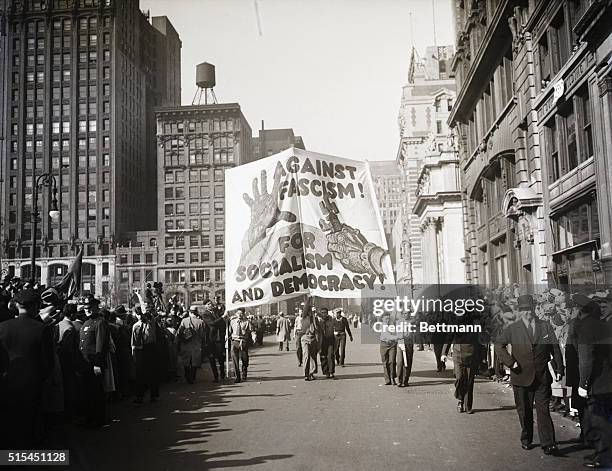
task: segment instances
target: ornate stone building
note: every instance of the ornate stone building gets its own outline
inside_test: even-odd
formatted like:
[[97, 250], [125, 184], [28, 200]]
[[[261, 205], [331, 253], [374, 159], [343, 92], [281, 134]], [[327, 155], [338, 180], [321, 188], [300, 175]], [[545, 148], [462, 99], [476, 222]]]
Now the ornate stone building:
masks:
[[449, 122], [458, 131], [466, 235], [466, 276], [472, 282], [502, 284], [517, 282], [533, 288], [537, 285], [571, 286], [610, 283], [610, 199], [608, 195], [610, 179], [609, 145], [611, 141], [609, 99], [611, 37], [610, 33], [611, 1], [559, 0], [551, 2], [499, 0], [479, 1], [456, 0], [455, 12], [457, 31], [457, 52], [452, 64], [459, 92]]
[[400, 141], [396, 161], [402, 172], [401, 231], [397, 230], [391, 245], [398, 248], [399, 258], [396, 264], [397, 279], [399, 283], [420, 284], [424, 282], [424, 263], [430, 263], [435, 257], [430, 248], [423, 247], [422, 216], [425, 207], [423, 197], [419, 213], [413, 213], [417, 200], [417, 186], [426, 162], [432, 163], [443, 153], [449, 152], [453, 146], [447, 121], [455, 99], [455, 80], [451, 77], [450, 64], [454, 49], [452, 46], [432, 47], [427, 47], [425, 57], [421, 58], [413, 48], [407, 82], [403, 89], [398, 121], [400, 130]]

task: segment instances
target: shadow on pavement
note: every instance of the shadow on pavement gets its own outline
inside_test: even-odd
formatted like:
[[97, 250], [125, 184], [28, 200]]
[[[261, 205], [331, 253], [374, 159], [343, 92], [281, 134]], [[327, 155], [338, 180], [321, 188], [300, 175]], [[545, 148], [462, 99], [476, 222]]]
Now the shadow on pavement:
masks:
[[101, 470], [145, 469], [150, 471], [161, 470], [194, 470], [242, 467], [246, 469], [272, 461], [287, 459], [294, 455], [288, 454], [270, 454], [239, 459], [235, 456], [243, 454], [239, 441], [227, 444], [230, 450], [210, 450], [207, 446], [208, 438], [216, 433], [231, 432], [224, 418], [231, 416], [244, 416], [247, 421], [249, 414], [263, 412], [261, 408], [237, 409], [231, 408], [230, 401], [237, 397], [249, 397], [254, 396], [275, 397], [284, 395], [268, 394], [257, 395], [235, 394], [237, 390], [229, 385], [221, 386], [206, 383], [209, 379], [202, 379], [193, 386], [182, 383], [176, 383], [162, 388], [159, 402], [136, 406], [127, 401], [109, 406], [108, 413], [112, 420], [109, 426], [101, 429], [85, 429], [70, 425], [67, 429], [67, 438], [71, 456], [71, 469], [88, 471]]

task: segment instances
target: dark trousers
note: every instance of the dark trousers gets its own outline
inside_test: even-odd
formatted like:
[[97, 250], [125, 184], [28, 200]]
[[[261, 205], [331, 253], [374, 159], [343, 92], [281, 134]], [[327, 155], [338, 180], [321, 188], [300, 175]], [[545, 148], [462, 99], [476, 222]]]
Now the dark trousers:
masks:
[[279, 342], [279, 351], [283, 351], [283, 348], [286, 343], [286, 350], [289, 351], [289, 344], [290, 340], [286, 340], [286, 341]]
[[441, 358], [443, 351], [444, 344], [440, 343], [434, 343], [434, 352], [436, 360], [436, 365], [438, 370], [446, 369], [445, 368], [445, 364], [441, 359]]
[[190, 365], [184, 367], [184, 373], [187, 383], [192, 384], [195, 382], [196, 376], [197, 368]]
[[302, 334], [297, 333], [295, 337], [296, 349], [296, 353], [299, 364], [303, 364], [303, 353], [301, 339], [303, 334]]
[[396, 374], [396, 367], [397, 343], [391, 343], [381, 342], [380, 347], [381, 361], [383, 365], [384, 375], [385, 380], [388, 384], [393, 380], [395, 380]]
[[88, 368], [83, 373], [83, 377], [84, 395], [86, 399], [84, 403], [84, 409], [86, 419], [99, 425], [102, 425], [106, 419], [106, 399], [103, 384], [103, 374], [96, 375], [93, 370], [94, 364], [88, 364]]
[[398, 347], [397, 346], [396, 361], [396, 369], [397, 377], [399, 384], [404, 386], [408, 385], [411, 373], [412, 365], [413, 362], [414, 346], [412, 343], [405, 343], [405, 351]]
[[[209, 348], [209, 353], [208, 357], [210, 366], [215, 380], [219, 379], [219, 375], [222, 379], [225, 378], [225, 346], [223, 342], [214, 342]], [[219, 366], [219, 369], [217, 369], [217, 362]]]
[[336, 336], [336, 346], [335, 353], [336, 363], [340, 365], [344, 365], [345, 361], [346, 347], [346, 340], [347, 336], [345, 332]]
[[465, 404], [465, 409], [468, 411], [472, 410], [474, 385], [476, 373], [478, 368], [478, 362], [471, 359], [463, 360], [459, 358], [456, 358], [454, 363], [455, 385], [455, 398], [459, 401]]
[[[242, 341], [243, 346], [241, 349], [241, 341], [237, 340], [232, 340], [232, 345], [231, 350], [234, 369], [237, 379], [240, 380], [241, 378], [241, 372], [243, 378], [246, 378], [249, 361], [248, 349], [247, 344], [247, 340]], [[242, 362], [242, 365], [239, 363]]]
[[335, 354], [336, 348], [335, 341], [335, 337], [323, 337], [321, 344], [320, 356], [321, 360], [322, 373], [327, 375], [328, 374], [335, 374]]
[[150, 390], [150, 395], [152, 399], [159, 397], [159, 389], [158, 358], [156, 347], [154, 344], [145, 344], [142, 350], [134, 350], [134, 361], [136, 377], [136, 396], [138, 400], [143, 398], [147, 389]]
[[544, 384], [536, 379], [532, 385], [527, 387], [513, 385], [514, 396], [518, 414], [522, 430], [521, 435], [521, 442], [524, 444], [531, 444], [533, 440], [533, 408], [535, 403], [537, 417], [538, 433], [541, 446], [550, 446], [555, 445], [555, 437], [554, 426], [550, 415], [549, 406], [551, 395], [551, 389], [550, 385]]
[[307, 377], [316, 373], [317, 373], [317, 347], [315, 342], [302, 339], [302, 343], [304, 366], [304, 376]]
[[589, 444], [593, 446], [598, 460], [605, 466], [612, 466], [612, 394], [605, 394], [601, 395], [594, 395], [588, 398], [584, 417], [583, 430], [586, 439]]

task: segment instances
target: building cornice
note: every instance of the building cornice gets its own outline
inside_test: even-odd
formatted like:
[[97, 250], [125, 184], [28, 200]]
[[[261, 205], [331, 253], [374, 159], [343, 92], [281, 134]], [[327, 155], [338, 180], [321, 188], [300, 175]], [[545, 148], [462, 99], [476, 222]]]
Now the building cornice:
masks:
[[[502, 0], [496, 9], [493, 17], [487, 29], [476, 54], [471, 60], [470, 68], [464, 78], [462, 86], [457, 95], [455, 104], [449, 116], [448, 122], [451, 127], [457, 122], [467, 117], [466, 113], [487, 83], [484, 77], [496, 64], [495, 58], [499, 58], [500, 46], [504, 43], [511, 44], [512, 40], [511, 33], [506, 38], [502, 33], [502, 28], [508, 28], [508, 24], [502, 20], [510, 4], [510, 0]], [[458, 65], [453, 61], [454, 65]]]

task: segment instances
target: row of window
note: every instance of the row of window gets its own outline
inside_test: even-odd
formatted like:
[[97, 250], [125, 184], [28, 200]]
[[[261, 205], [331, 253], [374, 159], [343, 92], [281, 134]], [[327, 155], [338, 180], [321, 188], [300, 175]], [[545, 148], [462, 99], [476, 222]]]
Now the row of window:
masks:
[[[182, 252], [176, 253], [165, 253], [165, 264], [182, 264], [186, 263], [186, 254]], [[198, 252], [190, 254], [189, 259], [189, 263], [199, 263], [199, 259], [203, 262], [210, 261], [210, 255], [206, 252], [201, 253]], [[217, 263], [224, 261], [224, 251], [216, 251], [215, 254], [214, 261]]]
[[[139, 264], [143, 263], [143, 259], [145, 264], [154, 264], [154, 254], [150, 253], [145, 253], [144, 258], [139, 254], [132, 254], [131, 261], [132, 259], [132, 264]], [[128, 254], [120, 254], [118, 263], [121, 265], [126, 265], [129, 263], [128, 258]]]
[[[53, 103], [51, 109], [52, 117], [57, 118], [64, 116], [68, 117], [71, 116], [71, 103]], [[81, 116], [96, 115], [98, 110], [97, 103], [95, 100], [78, 103], [78, 114]], [[43, 119], [45, 115], [45, 108], [42, 104], [36, 107], [32, 104], [28, 104], [25, 108], [26, 116], [27, 119], [31, 119], [36, 118]], [[102, 105], [102, 111], [105, 115], [110, 113], [110, 101], [104, 101]], [[19, 118], [19, 107], [15, 104], [11, 109], [11, 118]], [[42, 134], [44, 131], [43, 123], [34, 123], [36, 126], [36, 134]]]
[[512, 66], [512, 54], [509, 50], [504, 56], [495, 71], [492, 78], [486, 87], [480, 99], [476, 105], [475, 111], [464, 128], [464, 135], [467, 139], [467, 146], [468, 154], [471, 155], [488, 132], [500, 114], [514, 95], [514, 90]]
[[234, 119], [230, 118], [228, 119], [215, 119], [200, 121], [188, 121], [166, 122], [163, 126], [163, 131], [165, 135], [177, 134], [187, 132], [214, 132], [233, 131], [235, 127], [234, 124]]
[[[211, 230], [211, 222], [209, 218], [199, 219], [190, 218], [188, 228], [192, 231], [198, 231], [207, 232]], [[186, 230], [186, 223], [185, 219], [165, 219], [164, 224], [166, 231], [175, 230]], [[215, 218], [214, 223], [214, 229], [217, 231], [224, 231], [224, 222], [222, 218]]]
[[[186, 279], [187, 271], [185, 270], [165, 270], [165, 284], [170, 285], [180, 283], [185, 283], [187, 278]], [[195, 269], [190, 271], [190, 278], [192, 283], [199, 282], [206, 282], [211, 281], [211, 276], [210, 278], [211, 271], [208, 269]], [[225, 277], [225, 270], [221, 268], [216, 268], [214, 272], [216, 282], [223, 282]]]
[[[165, 248], [184, 248], [187, 241], [189, 242], [189, 248], [210, 247], [210, 234], [202, 234], [200, 235], [190, 235], [187, 240], [183, 234], [175, 237], [165, 237]], [[224, 235], [220, 234], [214, 235], [214, 243], [216, 247], [220, 247], [224, 246]]]
[[[212, 196], [211, 186], [188, 186], [188, 195], [189, 199], [199, 199], [210, 198]], [[166, 200], [175, 199], [185, 199], [186, 197], [185, 188], [177, 186], [167, 187], [166, 186], [164, 195]], [[222, 213], [223, 209], [223, 202], [214, 202], [215, 214], [220, 210]], [[202, 204], [207, 206], [205, 209], [203, 205], [202, 213], [210, 214], [210, 209], [207, 201]]]

